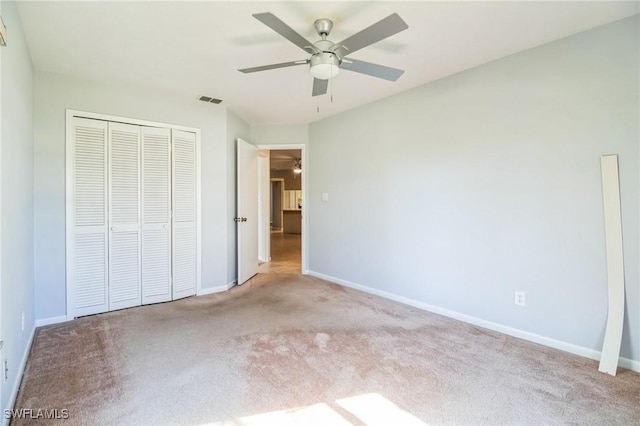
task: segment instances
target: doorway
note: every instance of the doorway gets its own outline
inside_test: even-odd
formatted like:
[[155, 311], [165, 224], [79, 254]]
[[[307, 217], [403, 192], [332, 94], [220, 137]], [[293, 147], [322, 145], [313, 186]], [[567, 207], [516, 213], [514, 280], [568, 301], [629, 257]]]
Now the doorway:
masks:
[[262, 193], [259, 197], [263, 204], [259, 209], [265, 213], [259, 231], [266, 246], [262, 257], [263, 263], [260, 268], [260, 272], [293, 273], [306, 273], [305, 246], [306, 239], [304, 215], [305, 209], [304, 196], [305, 192], [304, 159], [304, 145], [271, 145], [257, 147], [263, 152], [267, 152], [268, 165], [259, 177], [265, 184], [258, 185]]

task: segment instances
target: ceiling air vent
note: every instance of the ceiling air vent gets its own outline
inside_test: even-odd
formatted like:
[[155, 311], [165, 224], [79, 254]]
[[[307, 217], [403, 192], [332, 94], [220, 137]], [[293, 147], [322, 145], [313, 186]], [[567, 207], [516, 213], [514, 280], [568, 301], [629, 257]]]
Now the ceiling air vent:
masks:
[[219, 104], [223, 101], [220, 99], [214, 98], [206, 96], [201, 96], [199, 99], [200, 101], [212, 103], [217, 104]]

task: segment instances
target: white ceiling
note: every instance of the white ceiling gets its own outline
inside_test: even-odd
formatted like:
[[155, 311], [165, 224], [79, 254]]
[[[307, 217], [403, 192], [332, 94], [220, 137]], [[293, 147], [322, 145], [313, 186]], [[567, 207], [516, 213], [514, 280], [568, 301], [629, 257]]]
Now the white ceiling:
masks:
[[[308, 123], [368, 103], [469, 68], [594, 27], [638, 13], [639, 2], [549, 2], [545, 1], [515, 2], [504, 1], [438, 2], [291, 1], [175, 2], [92, 2], [19, 2], [19, 10], [35, 68], [90, 80], [139, 85], [196, 100], [201, 94], [223, 99], [225, 105], [251, 124]], [[318, 40], [312, 24], [319, 17], [332, 18], [335, 27], [329, 39], [338, 42], [394, 12], [399, 13], [409, 26], [408, 30], [354, 53], [353, 58], [404, 69], [406, 73], [395, 83], [346, 71], [333, 80], [333, 103], [329, 95], [311, 98], [312, 79], [306, 65], [251, 74], [238, 73], [239, 68], [306, 59], [306, 53], [253, 18], [251, 14], [268, 11], [273, 13], [310, 41]]]

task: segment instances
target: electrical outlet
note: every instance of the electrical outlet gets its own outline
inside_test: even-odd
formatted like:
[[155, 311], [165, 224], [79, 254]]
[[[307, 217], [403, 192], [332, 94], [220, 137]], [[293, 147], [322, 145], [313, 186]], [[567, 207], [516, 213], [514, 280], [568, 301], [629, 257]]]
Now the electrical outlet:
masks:
[[515, 291], [515, 296], [514, 301], [515, 305], [524, 307], [525, 305], [525, 292], [521, 291]]
[[24, 312], [22, 312], [21, 315], [21, 331], [24, 331], [25, 325], [25, 319]]

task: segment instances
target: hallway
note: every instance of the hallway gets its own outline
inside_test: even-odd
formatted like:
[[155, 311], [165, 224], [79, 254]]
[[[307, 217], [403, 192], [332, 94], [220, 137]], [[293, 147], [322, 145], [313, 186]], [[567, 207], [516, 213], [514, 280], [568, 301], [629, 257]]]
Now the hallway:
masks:
[[262, 263], [259, 268], [259, 273], [292, 274], [301, 274], [301, 234], [287, 234], [280, 232], [271, 232], [271, 262]]

